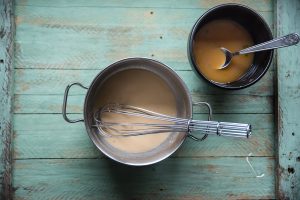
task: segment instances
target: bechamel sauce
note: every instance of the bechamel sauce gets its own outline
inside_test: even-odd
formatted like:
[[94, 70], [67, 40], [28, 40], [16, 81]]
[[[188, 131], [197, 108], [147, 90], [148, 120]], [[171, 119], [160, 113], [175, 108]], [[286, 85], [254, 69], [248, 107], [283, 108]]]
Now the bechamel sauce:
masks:
[[[103, 85], [98, 97], [97, 96], [99, 106], [111, 103], [127, 104], [140, 107], [157, 112], [174, 116], [177, 114], [176, 103], [175, 97], [167, 84], [158, 76], [151, 72], [144, 70], [130, 69], [117, 73], [108, 79]], [[132, 153], [136, 153], [145, 152], [155, 148], [156, 147], [166, 140], [170, 133], [161, 133], [157, 134], [139, 136], [123, 137], [106, 138], [109, 144], [120, 150]], [[131, 117], [117, 116], [112, 121], [119, 122], [151, 122], [151, 120]]]

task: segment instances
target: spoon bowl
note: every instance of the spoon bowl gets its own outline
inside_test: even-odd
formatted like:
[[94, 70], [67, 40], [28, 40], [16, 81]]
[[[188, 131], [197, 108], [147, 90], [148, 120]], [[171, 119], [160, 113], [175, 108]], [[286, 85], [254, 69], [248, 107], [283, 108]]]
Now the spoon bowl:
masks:
[[219, 68], [217, 69], [223, 69], [227, 68], [227, 67], [231, 62], [233, 55], [233, 53], [227, 49], [223, 47], [220, 48], [220, 49], [225, 55], [225, 61], [223, 65]]

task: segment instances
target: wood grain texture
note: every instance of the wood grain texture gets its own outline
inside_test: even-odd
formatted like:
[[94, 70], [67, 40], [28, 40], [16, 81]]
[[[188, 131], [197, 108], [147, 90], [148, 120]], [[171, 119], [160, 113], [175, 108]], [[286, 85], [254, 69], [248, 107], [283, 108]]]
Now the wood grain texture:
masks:
[[[222, 1], [185, 1], [180, 3], [171, 1], [153, 1], [149, 2], [145, 1], [123, 2], [116, 1], [104, 2], [94, 1], [87, 3], [82, 1], [70, 2], [62, 2], [52, 1], [47, 3], [42, 1], [27, 1], [26, 3], [18, 0], [16, 8], [17, 23], [20, 28], [18, 28], [16, 39], [16, 68], [41, 68], [98, 69], [98, 65], [107, 65], [117, 60], [127, 57], [134, 56], [153, 57], [178, 69], [190, 68], [186, 58], [186, 42], [190, 29], [199, 16], [210, 7], [216, 5]], [[260, 10], [262, 14], [271, 26], [273, 26], [272, 7], [270, 1], [258, 2], [260, 1], [244, 1], [243, 3], [250, 5], [256, 10]], [[38, 32], [47, 32], [47, 35], [35, 34]], [[63, 8], [64, 12], [60, 12]]]
[[[49, 95], [57, 94], [62, 95], [64, 92], [66, 86], [72, 82], [80, 82], [84, 85], [88, 87], [93, 80], [100, 71], [106, 67], [106, 66], [97, 70], [55, 70], [51, 69], [47, 70], [43, 69], [15, 69], [15, 94], [31, 94], [38, 95], [51, 94]], [[185, 71], [176, 71], [177, 73], [185, 82], [190, 92], [194, 93], [203, 94], [243, 94], [259, 96], [272, 96], [274, 91], [273, 88], [274, 73], [271, 71], [267, 72], [263, 78], [258, 82], [252, 86], [248, 88], [241, 90], [226, 90], [217, 88], [206, 82], [202, 78], [198, 78], [196, 74], [190, 70]], [[77, 87], [72, 88], [72, 94], [85, 94], [87, 91]]]
[[[28, 2], [17, 2], [16, 11], [16, 21], [18, 28], [16, 35], [16, 52], [15, 57], [16, 63], [15, 68], [33, 68], [78, 69], [96, 69], [107, 66], [111, 63], [127, 57], [150, 57], [161, 61], [177, 70], [185, 70], [190, 69], [187, 57], [186, 46], [189, 33], [194, 23], [208, 8], [222, 1], [185, 1], [180, 3], [169, 1], [152, 1], [151, 3], [143, 1], [125, 2], [114, 1], [107, 3], [93, 1], [88, 3], [84, 2], [60, 2], [54, 1], [50, 3], [46, 3], [41, 1], [30, 1]], [[245, 3], [252, 6], [255, 10], [259, 10], [270, 26], [273, 27], [273, 15], [270, 1], [258, 2], [260, 1], [245, 1]], [[140, 7], [143, 3], [147, 7]], [[46, 34], [36, 34], [38, 33], [48, 33]]]
[[[200, 101], [205, 101], [210, 103], [212, 107], [214, 113], [273, 113], [273, 97], [267, 97], [244, 95], [201, 95], [197, 93], [193, 93], [192, 98], [195, 102]], [[14, 113], [35, 113], [39, 114], [44, 113], [61, 113], [63, 97], [62, 95], [53, 95], [15, 95], [14, 100]], [[68, 113], [82, 113], [85, 95], [75, 95], [69, 97], [68, 101], [67, 110]], [[194, 113], [205, 113], [208, 111], [200, 107], [194, 106]]]
[[136, 1], [126, 0], [120, 1], [116, 0], [110, 1], [105, 1], [91, 0], [87, 2], [85, 0], [69, 1], [51, 0], [53, 1], [33, 0], [17, 0], [16, 3], [17, 6], [40, 7], [54, 7], [58, 8], [73, 7], [112, 7], [135, 8], [157, 8], [180, 9], [187, 9], [185, 8], [194, 9], [200, 9], [198, 8], [208, 9], [214, 6], [224, 3], [238, 3], [243, 4], [249, 6], [255, 10], [260, 11], [273, 11], [273, 6], [272, 4], [273, 0], [263, 0], [265, 1], [257, 0], [207, 0], [195, 1], [191, 0], [181, 1], [167, 0], [156, 2], [158, 1], [152, 1], [142, 0]]
[[255, 178], [245, 159], [243, 158], [215, 158], [211, 158], [170, 158], [165, 161], [158, 164], [145, 167], [130, 167], [118, 164], [108, 159], [83, 159], [17, 160], [15, 164], [15, 199], [28, 199], [32, 200], [39, 199], [103, 199], [107, 200], [114, 199], [155, 199], [159, 200], [166, 199], [174, 200], [211, 199], [274, 199], [274, 158], [252, 157], [250, 159], [257, 171], [266, 175], [262, 178]]
[[[297, 46], [278, 51], [278, 132], [278, 197], [281, 199], [300, 199], [300, 150], [299, 146], [300, 142], [300, 134], [299, 130], [300, 126], [299, 118], [300, 104], [300, 69], [299, 71], [300, 63], [300, 50], [299, 46]], [[296, 0], [292, 0], [288, 2], [282, 0], [278, 0], [277, 5], [277, 27], [278, 35], [281, 36], [293, 32], [300, 33], [300, 28], [299, 24], [300, 18], [300, 1]]]
[[[49, 158], [96, 158], [103, 155], [99, 153], [88, 137], [83, 123], [70, 124], [62, 120], [61, 114], [16, 114], [14, 120], [14, 159]], [[251, 151], [253, 156], [274, 156], [274, 136], [275, 132], [273, 124], [274, 116], [271, 114], [218, 114], [214, 116], [214, 120], [225, 121], [233, 121], [237, 122], [255, 124], [252, 133], [252, 137], [247, 140], [213, 136], [209, 136], [204, 142], [196, 142], [188, 138], [182, 147], [174, 155], [174, 157], [192, 157], [215, 156], [247, 156]], [[207, 115], [197, 114], [194, 119], [206, 119]], [[69, 116], [76, 119], [82, 118], [82, 114], [73, 114]], [[50, 128], [49, 124], [55, 125]]]
[[[273, 199], [275, 194], [274, 159], [274, 89], [273, 84], [276, 66], [272, 66], [266, 75], [256, 84], [246, 89], [234, 91], [227, 91], [212, 87], [194, 74], [188, 62], [186, 48], [188, 35], [195, 21], [208, 9], [216, 5], [230, 2], [226, 0], [176, 1], [171, 0], [137, 1], [123, 0], [102, 1], [64, 0], [43, 1], [39, 0], [17, 0], [15, 8], [16, 22], [15, 52], [14, 124], [14, 174], [13, 179], [16, 199], [190, 199]], [[76, 81], [88, 86], [96, 75], [105, 67], [118, 60], [133, 56], [147, 57], [159, 60], [174, 69], [185, 82], [191, 92], [194, 101], [208, 101], [213, 105], [215, 120], [251, 123], [254, 127], [252, 139], [246, 140], [209, 136], [204, 142], [197, 142], [187, 139], [182, 147], [170, 158], [157, 164], [143, 168], [127, 167], [111, 161], [102, 155], [93, 145], [87, 136], [83, 123], [69, 124], [64, 121], [61, 115], [61, 108], [64, 90], [67, 84]], [[273, 29], [273, 0], [233, 0], [233, 2], [245, 4], [258, 11]], [[82, 107], [86, 91], [75, 88], [70, 91], [68, 110], [72, 118], [82, 118]], [[249, 158], [259, 173], [266, 173], [264, 178], [255, 178], [246, 162], [245, 158], [251, 151], [254, 157]], [[195, 107], [195, 118], [204, 119], [204, 110]]]
[[13, 6], [11, 1], [7, 0], [0, 0], [0, 152], [0, 199], [11, 199], [12, 186], [11, 175], [12, 167], [11, 148], [12, 126], [12, 98], [13, 94], [12, 90], [13, 70], [13, 48], [14, 26], [12, 12], [13, 14]]

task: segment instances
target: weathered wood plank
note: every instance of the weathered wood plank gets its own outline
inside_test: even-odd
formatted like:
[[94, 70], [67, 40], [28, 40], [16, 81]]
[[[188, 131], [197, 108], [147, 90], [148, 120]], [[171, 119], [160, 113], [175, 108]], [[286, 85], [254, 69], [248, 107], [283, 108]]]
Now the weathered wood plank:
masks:
[[[71, 124], [64, 121], [61, 114], [15, 114], [13, 120], [13, 126], [15, 131], [42, 131], [49, 130], [49, 121], [56, 126], [51, 126], [51, 130], [55, 131], [58, 130], [77, 130], [83, 128], [83, 123], [77, 123]], [[247, 119], [249, 123], [253, 124], [255, 129], [274, 129], [274, 124], [272, 123], [274, 119], [274, 114], [258, 114], [253, 114], [213, 114], [213, 120], [221, 120], [245, 122], [244, 119]], [[206, 119], [208, 115], [204, 114], [195, 114], [194, 117], [196, 119]], [[69, 114], [70, 118], [79, 119], [84, 116], [81, 114]], [[35, 123], [38, 121], [40, 123]]]
[[[88, 47], [84, 45], [83, 37], [80, 38], [73, 41], [64, 41], [63, 45], [58, 45], [52, 46], [54, 43], [36, 42], [20, 42], [16, 41], [15, 68], [18, 69], [100, 69], [110, 65], [111, 64], [122, 59], [130, 57], [145, 57], [157, 60], [171, 67], [175, 70], [191, 70], [192, 68], [188, 61], [187, 54], [183, 49], [186, 49], [186, 40], [184, 40], [180, 46], [174, 47], [174, 41], [168, 38], [164, 39], [169, 41], [165, 43], [158, 41], [149, 44], [148, 40], [146, 44], [135, 45], [129, 48], [121, 48], [117, 45], [113, 45], [110, 41], [104, 41], [111, 45], [100, 48], [98, 46], [104, 46], [103, 42], [94, 42]], [[159, 33], [156, 33], [152, 36], [148, 36], [153, 38], [153, 40], [166, 37]], [[134, 43], [129, 40], [135, 40], [135, 35], [131, 36], [122, 36], [125, 37], [129, 37], [128, 43]], [[275, 67], [273, 63], [272, 63], [269, 70], [273, 71]], [[139, 33], [146, 28], [142, 28], [136, 31]], [[174, 33], [165, 33], [165, 35], [171, 35]], [[173, 43], [173, 47], [169, 45]], [[175, 30], [179, 32], [181, 30]]]
[[[39, 94], [43, 95], [54, 94], [63, 94], [66, 86], [72, 82], [80, 82], [85, 85], [88, 86], [96, 76], [105, 66], [96, 70], [59, 70], [53, 69], [49, 70], [43, 69], [15, 69], [15, 94], [32, 94], [36, 95]], [[274, 74], [272, 71], [268, 71], [262, 79], [251, 87], [241, 90], [226, 90], [217, 88], [206, 82], [202, 78], [198, 78], [194, 72], [189, 70], [190, 71], [177, 71], [178, 75], [184, 80], [187, 86], [192, 93], [207, 94], [245, 94], [261, 96], [273, 96], [273, 84]], [[87, 91], [77, 87], [72, 88], [72, 94], [85, 94]]]
[[13, 6], [11, 1], [7, 0], [0, 0], [0, 138], [0, 193], [0, 199], [11, 199], [12, 185], [11, 177], [12, 167], [11, 153], [12, 121], [12, 98], [13, 94], [12, 90], [13, 74], [13, 43], [14, 31]]
[[[98, 151], [92, 143], [86, 133], [85, 129], [83, 127], [77, 130], [64, 130], [54, 131], [50, 130], [46, 131], [15, 131], [14, 148], [14, 159], [22, 159], [61, 158], [92, 158], [103, 157], [103, 154]], [[238, 156], [247, 156], [250, 152], [255, 156], [274, 156], [274, 137], [275, 131], [270, 129], [253, 129], [253, 137], [247, 140], [245, 139], [240, 139], [211, 136], [206, 140], [202, 142], [196, 142], [188, 138], [184, 144], [172, 157], [194, 157], [213, 156], [217, 157]]]
[[[16, 114], [14, 117], [14, 159], [42, 158], [94, 158], [102, 156], [93, 145], [88, 137], [83, 123], [71, 124], [65, 122], [60, 114]], [[274, 156], [274, 127], [273, 123], [274, 117], [272, 114], [218, 114], [214, 116], [214, 120], [225, 121], [231, 121], [245, 123], [250, 123], [253, 127], [253, 136], [248, 140], [211, 136], [203, 142], [196, 142], [188, 138], [183, 146], [173, 157], [191, 157], [214, 156], [244, 156], [252, 152], [253, 156]], [[205, 119], [207, 115], [197, 114], [194, 119]], [[69, 117], [76, 118], [82, 118], [82, 114], [73, 114]], [[55, 125], [50, 128], [49, 124]]]
[[141, 168], [124, 166], [107, 159], [84, 159], [16, 160], [15, 165], [14, 181], [16, 190], [15, 193], [15, 199], [121, 199], [176, 199], [180, 200], [203, 199], [274, 199], [274, 159], [266, 157], [254, 157], [250, 158], [256, 170], [266, 175], [262, 178], [255, 178], [244, 157], [232, 157], [212, 158], [187, 158], [172, 158], [158, 164]]
[[[42, 68], [73, 69], [97, 69], [101, 66], [106, 66], [115, 61], [128, 57], [150, 57], [161, 61], [179, 70], [185, 70], [190, 69], [187, 57], [186, 47], [188, 35], [194, 23], [207, 9], [174, 9], [126, 8], [88, 7], [84, 8], [80, 7], [30, 7], [16, 6], [16, 23], [18, 27], [16, 37], [16, 45], [15, 68]], [[272, 12], [260, 12], [271, 26], [273, 28], [273, 16]], [[161, 1], [155, 3], [160, 5]], [[208, 2], [205, 4], [214, 4]]]
[[[300, 151], [299, 147], [300, 141], [299, 133], [300, 125], [299, 119], [300, 103], [300, 69], [299, 71], [300, 61], [299, 57], [300, 53], [300, 48], [297, 46], [284, 49], [278, 50], [278, 198], [283, 199], [300, 199]], [[300, 0], [292, 0], [287, 2], [282, 0], [278, 0], [277, 5], [277, 31], [279, 36], [294, 32], [300, 33], [300, 28], [299, 24], [300, 18]]]
[[224, 3], [238, 3], [243, 4], [249, 6], [258, 11], [273, 11], [273, 5], [272, 7], [273, 0], [263, 0], [265, 1], [257, 0], [210, 0], [192, 1], [194, 0], [178, 1], [171, 0], [163, 1], [159, 1], [155, 0], [151, 1], [144, 0], [134, 1], [129, 0], [117, 1], [118, 0], [110, 1], [103, 1], [91, 0], [87, 2], [83, 0], [71, 1], [66, 1], [54, 0], [50, 1], [36, 0], [26, 0], [28, 1], [17, 0], [16, 3], [17, 6], [25, 6], [48, 7], [56, 7], [60, 8], [69, 7], [114, 7], [137, 8], [146, 8], [150, 7], [155, 8], [169, 8], [167, 9], [186, 8], [194, 9], [203, 8], [208, 9], [216, 5]]
[[[210, 103], [213, 109], [213, 113], [262, 113], [266, 114], [273, 113], [273, 98], [268, 96], [268, 97], [240, 95], [206, 95], [192, 94], [192, 97], [195, 102], [200, 101], [205, 101]], [[14, 100], [14, 113], [61, 113], [63, 97], [62, 95], [15, 95]], [[70, 96], [68, 100], [68, 107], [67, 109], [69, 113], [82, 113], [83, 108], [83, 104], [85, 96], [83, 95], [76, 95], [74, 96]], [[208, 112], [202, 107], [194, 106], [194, 113], [203, 113]]]
[[[88, 32], [91, 34], [96, 34], [98, 30], [90, 30], [95, 26], [99, 25], [108, 27], [115, 26], [135, 26], [139, 27], [144, 26], [156, 26], [160, 27], [164, 25], [167, 27], [178, 27], [189, 25], [193, 25], [194, 23], [207, 9], [203, 8], [193, 9], [183, 9], [155, 8], [151, 9], [147, 8], [122, 8], [92, 7], [65, 7], [61, 8], [57, 7], [36, 7], [16, 6], [16, 24], [24, 26], [42, 26], [40, 27], [59, 29], [72, 31]], [[264, 12], [260, 12], [271, 26], [273, 22], [272, 12], [268, 11]], [[32, 36], [29, 35], [24, 38], [30, 37]], [[161, 3], [160, 1], [156, 1], [157, 3]]]

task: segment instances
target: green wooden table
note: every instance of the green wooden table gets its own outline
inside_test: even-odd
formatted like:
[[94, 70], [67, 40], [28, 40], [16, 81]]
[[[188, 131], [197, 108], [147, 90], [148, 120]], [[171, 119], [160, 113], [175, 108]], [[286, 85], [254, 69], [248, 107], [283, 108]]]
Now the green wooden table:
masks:
[[[188, 34], [196, 20], [208, 9], [218, 4], [229, 2], [220, 0], [176, 1], [168, 0], [158, 1], [141, 1], [54, 0], [50, 1], [36, 0], [0, 0], [0, 130], [1, 134], [0, 189], [0, 199], [204, 199], [300, 199], [300, 111], [300, 47], [293, 47], [278, 50], [271, 67], [265, 76], [256, 84], [246, 89], [235, 91], [228, 91], [215, 88], [198, 79], [192, 71], [188, 62], [186, 49]], [[98, 152], [89, 139], [83, 124], [66, 124], [61, 115], [61, 107], [65, 85], [71, 82], [78, 81], [88, 85], [96, 74], [111, 63], [127, 57], [147, 57], [156, 59], [172, 67], [187, 84], [194, 100], [209, 101], [213, 106], [215, 120], [222, 120], [251, 123], [254, 127], [252, 139], [247, 140], [217, 137], [212, 136], [203, 142], [195, 142], [188, 139], [181, 148], [170, 158], [157, 164], [145, 167], [130, 167], [118, 164], [108, 159]], [[300, 0], [248, 0], [234, 0], [256, 10], [263, 16], [272, 29], [274, 34], [279, 36], [292, 32], [300, 32]], [[82, 117], [82, 106], [85, 92], [73, 89], [71, 93], [69, 107], [73, 117]], [[257, 171], [266, 175], [261, 178], [255, 178], [245, 159], [248, 153], [252, 153], [250, 160]], [[198, 112], [195, 117], [200, 118], [205, 114]]]

